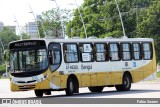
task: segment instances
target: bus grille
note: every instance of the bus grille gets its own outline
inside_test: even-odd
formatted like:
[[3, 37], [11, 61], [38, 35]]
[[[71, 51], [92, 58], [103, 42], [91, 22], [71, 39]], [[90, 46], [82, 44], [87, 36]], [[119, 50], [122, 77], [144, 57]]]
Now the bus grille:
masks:
[[17, 81], [17, 83], [29, 83], [36, 82], [36, 80], [31, 80], [33, 81], [26, 81], [28, 82], [22, 81]]
[[25, 90], [34, 89], [35, 87], [35, 85], [24, 85], [22, 86], [18, 86], [20, 90]]

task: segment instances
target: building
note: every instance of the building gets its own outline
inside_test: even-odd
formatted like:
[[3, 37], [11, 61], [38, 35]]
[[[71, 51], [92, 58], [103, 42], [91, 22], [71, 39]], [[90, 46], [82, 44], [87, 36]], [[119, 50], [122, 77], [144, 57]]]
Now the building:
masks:
[[2, 31], [4, 26], [4, 23], [0, 21], [0, 31]]
[[16, 32], [16, 26], [4, 26], [4, 23], [2, 22], [0, 22], [0, 31], [2, 31], [4, 27], [6, 27], [13, 31], [14, 32]]
[[38, 38], [39, 36], [39, 32], [37, 22], [28, 22], [26, 26], [27, 30], [27, 34], [31, 36], [31, 38]]
[[20, 26], [20, 32], [23, 33], [27, 33], [27, 23], [26, 25]]

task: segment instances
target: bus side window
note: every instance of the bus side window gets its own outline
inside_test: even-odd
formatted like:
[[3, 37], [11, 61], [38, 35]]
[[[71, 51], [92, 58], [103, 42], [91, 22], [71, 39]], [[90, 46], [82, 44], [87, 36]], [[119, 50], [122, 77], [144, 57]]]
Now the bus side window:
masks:
[[120, 60], [120, 53], [119, 44], [117, 43], [109, 43], [109, 47], [110, 59], [112, 61], [116, 61]]
[[78, 53], [77, 44], [71, 43], [69, 44], [65, 44], [63, 45], [64, 53], [64, 61], [68, 63], [72, 63], [77, 62], [79, 61], [78, 57]]
[[131, 44], [129, 43], [121, 43], [121, 48], [122, 56], [122, 60], [126, 60], [124, 61], [128, 60], [131, 60], [132, 59], [131, 56]]
[[107, 50], [107, 45], [104, 43], [96, 43], [95, 46], [95, 55], [96, 61], [100, 62], [103, 61], [107, 61], [108, 59], [108, 58], [107, 55], [108, 57], [107, 53], [108, 55]]
[[94, 61], [93, 50], [93, 45], [90, 43], [85, 43], [83, 44], [82, 42], [80, 45], [79, 43], [80, 57], [82, 62], [93, 62]]
[[152, 44], [150, 43], [142, 43], [142, 47], [143, 57], [144, 60], [148, 60], [152, 59], [153, 53], [152, 48]]
[[49, 51], [49, 61], [51, 65], [58, 64], [60, 63], [60, 51]]
[[141, 60], [142, 58], [141, 52], [140, 43], [132, 43], [133, 57], [134, 60]]

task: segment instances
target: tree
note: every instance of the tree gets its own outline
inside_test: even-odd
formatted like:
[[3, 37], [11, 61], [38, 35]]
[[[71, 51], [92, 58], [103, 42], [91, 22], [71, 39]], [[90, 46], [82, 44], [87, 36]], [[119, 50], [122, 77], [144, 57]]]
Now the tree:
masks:
[[4, 50], [8, 50], [9, 43], [13, 41], [15, 41], [19, 39], [19, 36], [16, 35], [15, 32], [14, 32], [7, 27], [5, 27], [4, 26], [3, 31], [0, 32], [0, 38], [3, 44], [4, 48], [4, 49], [3, 51], [2, 44], [0, 44], [0, 57], [1, 61], [0, 59], [0, 63], [1, 65], [4, 61], [3, 54], [4, 56]]
[[159, 54], [160, 48], [159, 49], [160, 45], [160, 29], [159, 31], [160, 27], [160, 1], [155, 1], [153, 0], [151, 3], [150, 7], [144, 11], [141, 11], [140, 15], [141, 15], [140, 23], [139, 24], [137, 28], [139, 33], [140, 32], [141, 33], [141, 37], [144, 37], [153, 38], [155, 42], [156, 54], [157, 58], [157, 62], [160, 62], [160, 52]]
[[5, 27], [4, 26], [3, 31], [0, 32], [0, 37], [4, 45], [4, 49], [8, 49], [8, 46], [11, 41], [14, 41], [19, 39], [19, 36], [16, 35], [15, 32], [14, 32], [7, 27]]
[[26, 33], [22, 33], [22, 35], [21, 33], [22, 39], [30, 39], [32, 37]]
[[[125, 29], [127, 36], [132, 38], [134, 37], [149, 38], [153, 38], [155, 42], [155, 46], [157, 57], [157, 62], [160, 62], [160, 52], [159, 54], [160, 48], [160, 19], [160, 1], [156, 0], [117, 0], [121, 13]], [[118, 12], [115, 4], [114, 0], [85, 0], [83, 4], [79, 7], [79, 9], [83, 17], [87, 32], [88, 37], [93, 35], [102, 38], [110, 36], [115, 37], [119, 37], [123, 36], [123, 34]], [[78, 9], [75, 9], [73, 18], [67, 25], [67, 34], [71, 37], [75, 36], [79, 36], [83, 39], [85, 37], [84, 32], [82, 21], [80, 17], [80, 13], [79, 13]]]
[[[122, 28], [120, 19], [116, 5], [114, 1], [115, 0], [85, 0], [83, 4], [79, 7], [80, 12], [76, 9], [74, 12], [74, 17], [67, 25], [67, 34], [71, 37], [75, 36], [79, 36], [83, 38], [85, 37], [84, 32], [82, 21], [80, 17], [80, 14], [81, 13], [83, 17], [87, 32], [87, 35], [90, 36], [95, 36], [103, 38], [106, 37], [110, 36], [115, 37], [119, 37], [123, 36]], [[117, 0], [121, 13], [125, 29], [126, 33], [128, 37], [136, 37], [133, 35], [136, 35], [137, 31], [137, 25], [136, 21], [137, 21], [136, 15], [137, 9], [136, 11], [136, 6], [140, 8], [146, 7], [150, 5], [150, 1], [148, 0]]]
[[3, 65], [0, 65], [0, 74], [1, 76], [4, 72], [5, 74], [6, 69], [6, 65], [5, 64], [1, 64]]
[[[45, 36], [44, 32], [49, 33], [47, 32], [51, 32], [51, 34], [46, 34], [50, 36], [58, 37], [62, 36], [62, 26], [62, 24], [64, 28], [66, 24], [69, 20], [70, 16], [70, 11], [66, 9], [52, 8], [54, 9], [43, 12], [40, 18], [39, 23], [38, 22], [41, 37], [45, 37]], [[64, 31], [65, 29], [65, 28], [63, 29]]]

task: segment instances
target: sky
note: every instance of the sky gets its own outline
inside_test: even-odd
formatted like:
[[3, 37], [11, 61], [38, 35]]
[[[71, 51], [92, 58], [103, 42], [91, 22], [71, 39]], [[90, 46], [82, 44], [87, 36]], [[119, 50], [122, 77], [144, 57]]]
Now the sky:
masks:
[[[20, 26], [24, 25], [28, 22], [30, 21], [34, 21], [34, 17], [32, 13], [28, 13], [31, 12], [30, 5], [35, 15], [41, 14], [44, 11], [46, 11], [53, 8], [57, 8], [56, 7], [55, 1], [47, 0], [0, 0], [0, 21], [3, 22], [5, 26], [10, 25], [15, 25], [16, 27], [17, 23], [14, 21], [18, 20], [17, 21]], [[56, 0], [57, 3], [60, 8], [64, 8], [71, 9], [78, 7], [75, 5], [68, 5], [71, 4], [75, 4], [75, 0]], [[83, 0], [76, 0], [78, 5], [81, 5], [83, 2]]]

